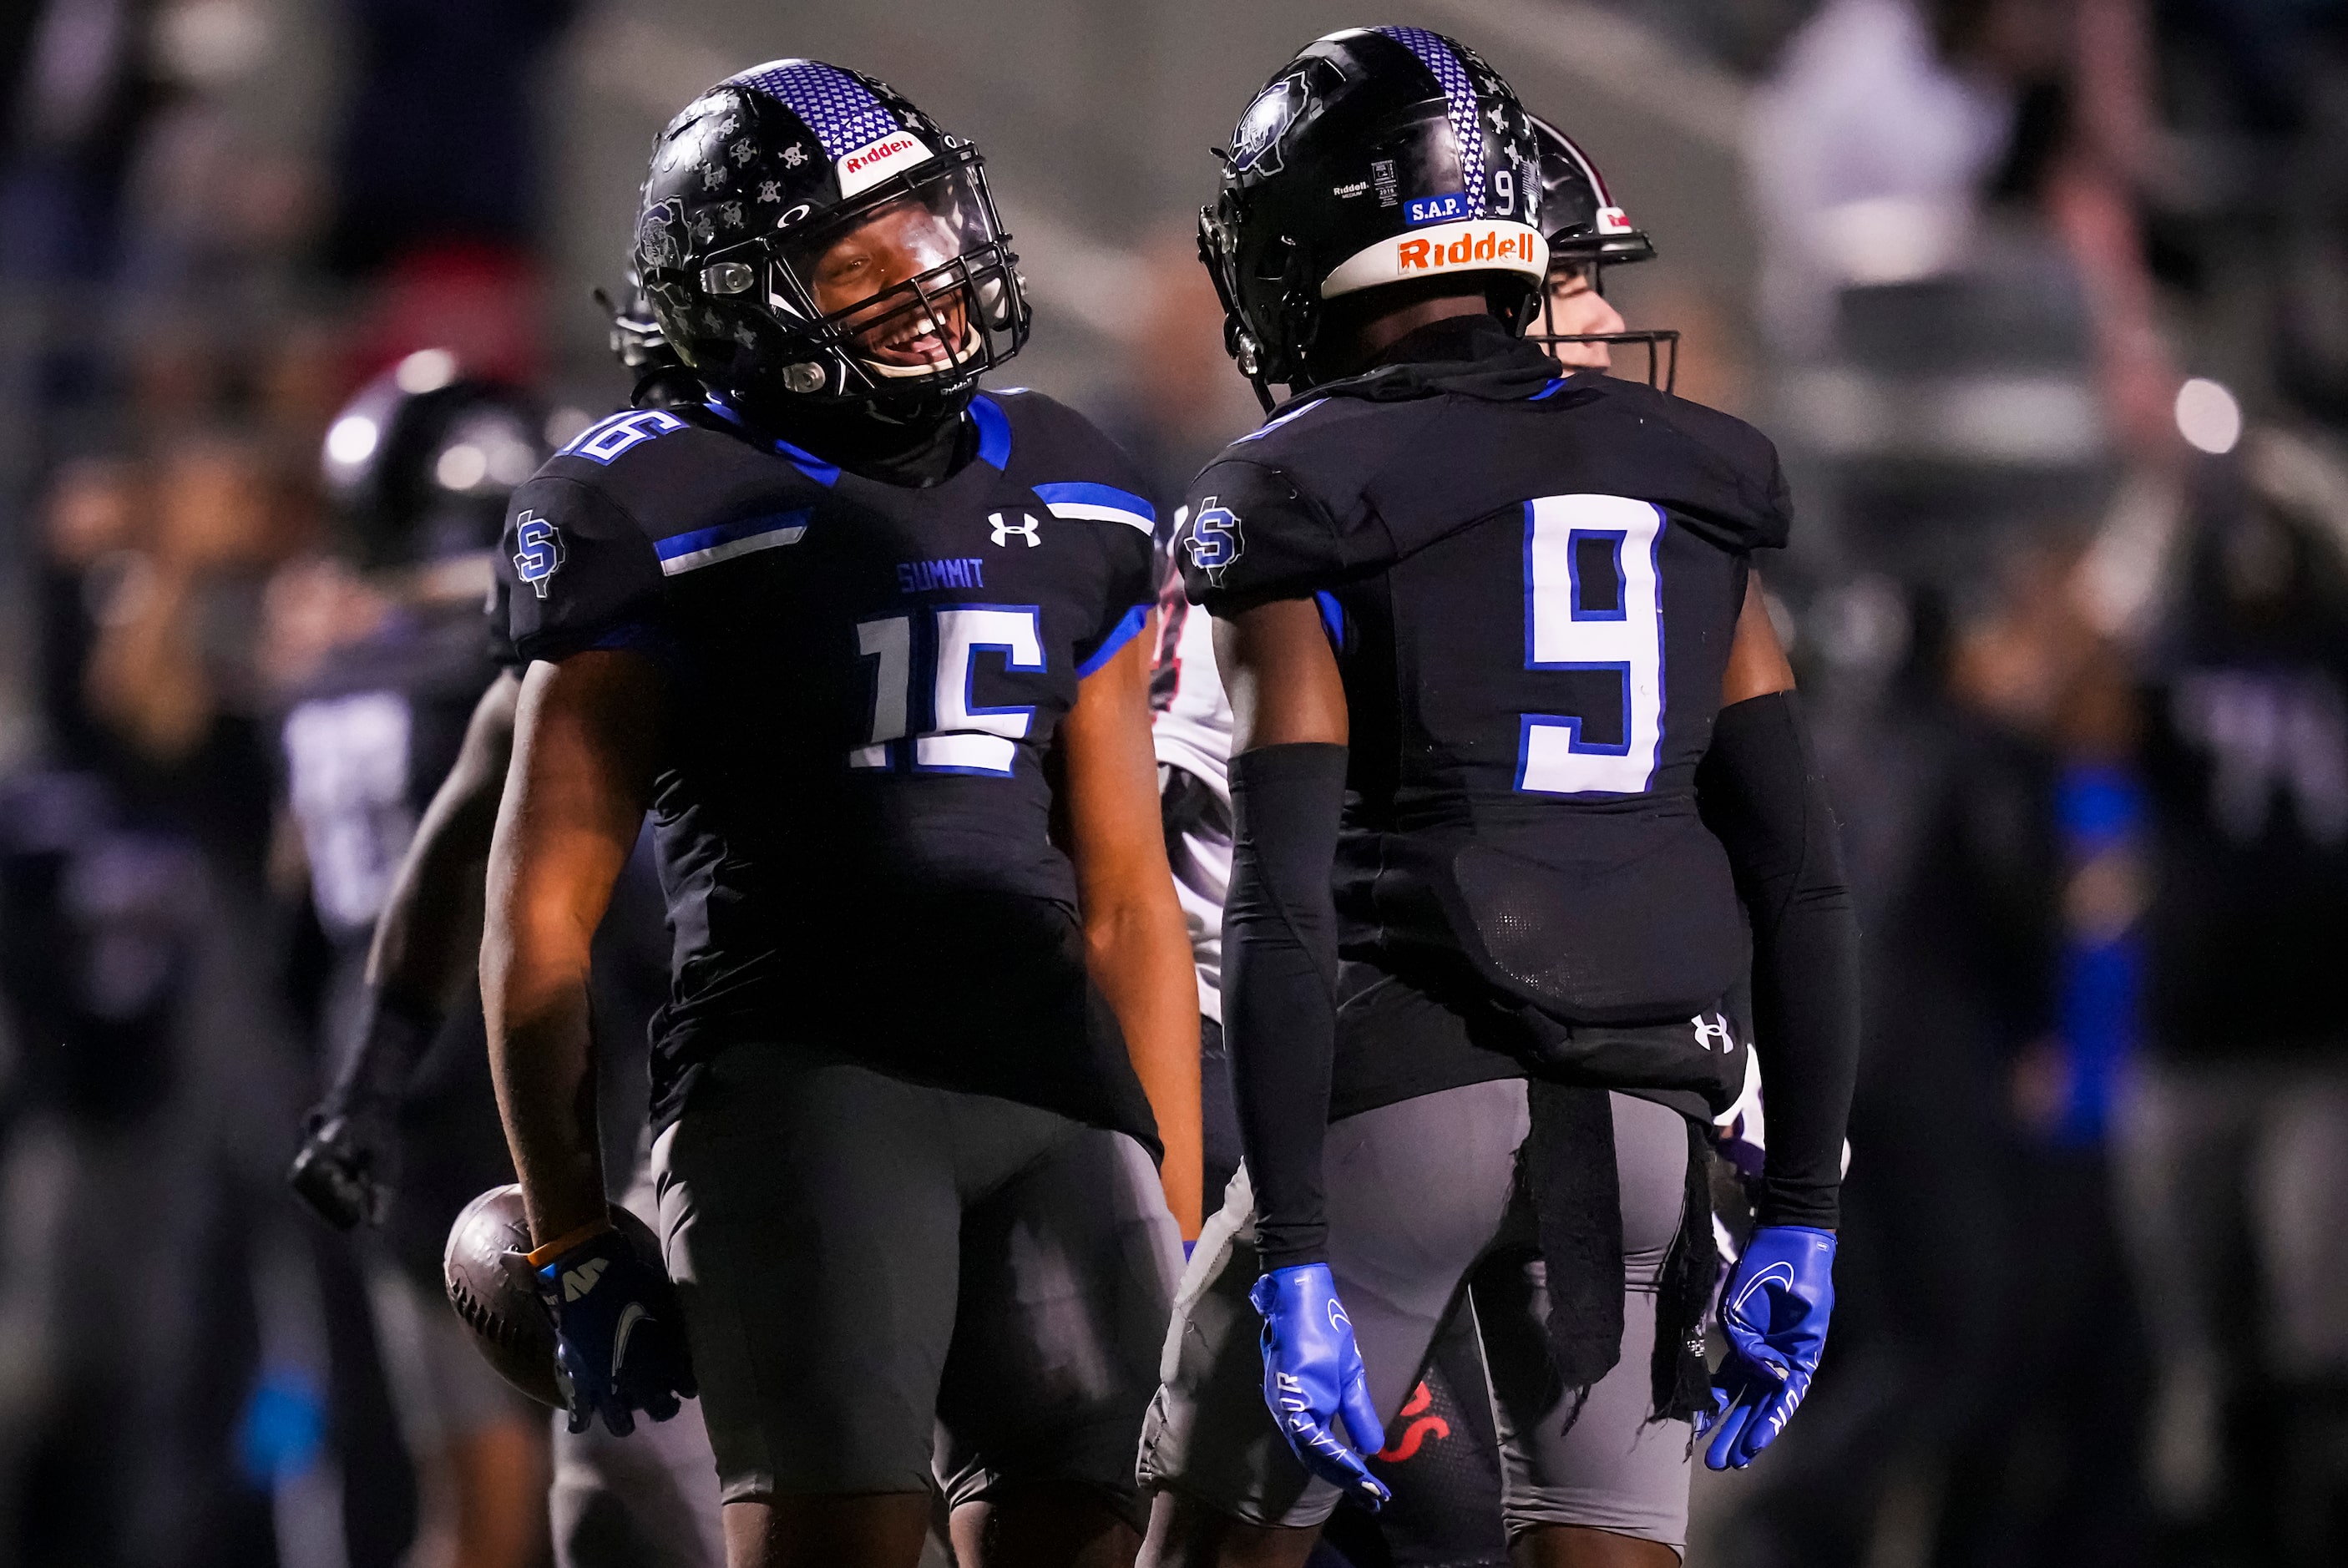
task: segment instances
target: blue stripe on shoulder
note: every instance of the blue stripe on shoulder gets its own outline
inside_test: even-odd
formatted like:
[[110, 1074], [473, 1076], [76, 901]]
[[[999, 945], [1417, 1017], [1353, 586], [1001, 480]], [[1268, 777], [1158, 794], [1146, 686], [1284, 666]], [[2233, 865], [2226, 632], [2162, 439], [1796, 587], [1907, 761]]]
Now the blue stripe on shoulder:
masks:
[[1323, 397], [1313, 399], [1272, 418], [1256, 430], [1237, 438], [1232, 444], [1259, 439], [1295, 419], [1327, 403], [1329, 399]]
[[730, 521], [675, 535], [655, 542], [655, 552], [660, 560], [666, 561], [756, 535], [804, 526], [812, 515], [812, 507]]
[[1333, 593], [1319, 590], [1314, 595], [1326, 633], [1334, 649], [1342, 653], [1344, 645], [1344, 614], [1341, 606]]
[[1108, 485], [1082, 481], [1043, 483], [1034, 487], [1035, 493], [1047, 507], [1067, 503], [1089, 505], [1138, 513], [1154, 523], [1156, 517], [1154, 506], [1144, 498]]
[[1563, 388], [1567, 384], [1567, 377], [1558, 377], [1552, 379], [1540, 391], [1532, 395], [1528, 401], [1537, 401], [1547, 399]]
[[1001, 407], [990, 397], [981, 394], [973, 398], [968, 409], [979, 434], [978, 458], [1000, 470], [1006, 469], [1012, 451], [1012, 433], [1009, 420]]
[[774, 449], [792, 463], [808, 479], [827, 487], [835, 485], [841, 472], [839, 468], [787, 441], [778, 438], [773, 441]]
[[711, 411], [753, 438], [769, 441], [773, 449], [791, 462], [809, 480], [828, 487], [835, 485], [840, 473], [839, 468], [787, 441], [770, 437], [754, 428], [714, 393], [705, 395], [705, 406]]
[[1152, 603], [1132, 606], [1095, 650], [1078, 665], [1077, 673], [1080, 679], [1088, 676], [1103, 666], [1144, 630]]

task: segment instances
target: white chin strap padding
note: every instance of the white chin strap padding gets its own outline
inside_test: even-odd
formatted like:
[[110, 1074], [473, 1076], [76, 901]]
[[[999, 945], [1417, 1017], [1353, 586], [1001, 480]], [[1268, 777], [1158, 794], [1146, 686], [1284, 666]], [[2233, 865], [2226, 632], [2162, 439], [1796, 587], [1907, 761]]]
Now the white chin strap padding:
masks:
[[1475, 271], [1503, 271], [1521, 274], [1539, 284], [1547, 274], [1549, 248], [1545, 235], [1529, 224], [1509, 220], [1469, 219], [1426, 226], [1376, 242], [1343, 262], [1323, 281], [1321, 292], [1324, 299], [1396, 282]]

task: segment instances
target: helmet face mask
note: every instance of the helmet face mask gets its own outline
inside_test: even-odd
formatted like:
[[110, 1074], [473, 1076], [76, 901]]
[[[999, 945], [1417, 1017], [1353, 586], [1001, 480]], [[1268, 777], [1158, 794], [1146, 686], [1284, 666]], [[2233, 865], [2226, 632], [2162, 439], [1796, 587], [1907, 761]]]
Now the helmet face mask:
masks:
[[978, 152], [875, 79], [815, 61], [784, 60], [743, 72], [711, 89], [673, 120], [656, 147], [639, 216], [634, 259], [663, 335], [678, 356], [714, 389], [759, 407], [860, 410], [896, 423], [918, 423], [959, 413], [982, 373], [1014, 356], [1025, 342], [1030, 313]]
[[[1576, 142], [1546, 120], [1534, 116], [1533, 124], [1539, 146], [1543, 221], [1549, 231], [1550, 266], [1529, 340], [1554, 349], [1563, 346], [1643, 346], [1648, 385], [1668, 393], [1675, 388], [1680, 333], [1668, 329], [1597, 333], [1560, 331], [1560, 307], [1581, 292], [1570, 286], [1585, 278], [1590, 294], [1602, 295], [1603, 269], [1653, 259], [1656, 253], [1651, 240], [1615, 204], [1598, 169]], [[1553, 355], [1564, 365], [1584, 368], [1585, 362], [1564, 355]]]
[[994, 346], [1013, 332], [1015, 282], [975, 164], [948, 165], [858, 203], [826, 221], [771, 242], [767, 276], [767, 304], [783, 319], [850, 359], [877, 385], [918, 378], [971, 375], [1009, 355]]
[[[1577, 259], [1570, 255], [1563, 261], [1553, 260], [1533, 321], [1525, 335], [1527, 340], [1553, 349], [1560, 346], [1594, 345], [1607, 348], [1638, 346], [1645, 350], [1645, 380], [1650, 387], [1671, 394], [1675, 388], [1680, 332], [1671, 329], [1623, 330], [1610, 332], [1570, 332], [1560, 329], [1570, 323], [1561, 317], [1574, 298], [1602, 297], [1603, 262], [1588, 255]], [[1570, 368], [1604, 368], [1612, 373], [1611, 359], [1586, 359], [1553, 353], [1553, 356]], [[1582, 290], [1570, 287], [1576, 282], [1585, 283]]]

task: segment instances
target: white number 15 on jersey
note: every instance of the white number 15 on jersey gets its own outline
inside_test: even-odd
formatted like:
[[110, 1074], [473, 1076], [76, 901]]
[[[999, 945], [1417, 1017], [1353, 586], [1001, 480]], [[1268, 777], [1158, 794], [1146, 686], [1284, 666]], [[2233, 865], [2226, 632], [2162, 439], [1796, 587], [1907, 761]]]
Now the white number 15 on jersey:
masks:
[[859, 652], [875, 664], [871, 721], [866, 744], [850, 751], [849, 765], [857, 769], [894, 769], [898, 743], [911, 736], [913, 770], [1010, 776], [1014, 770], [1016, 741], [1028, 736], [1035, 710], [1029, 706], [987, 707], [975, 705], [971, 688], [977, 656], [983, 651], [1001, 655], [1005, 670], [1040, 673], [1045, 666], [1037, 606], [960, 605], [937, 607], [924, 614], [926, 640], [935, 653], [926, 727], [913, 730], [915, 625], [912, 616], [896, 616], [858, 624]]

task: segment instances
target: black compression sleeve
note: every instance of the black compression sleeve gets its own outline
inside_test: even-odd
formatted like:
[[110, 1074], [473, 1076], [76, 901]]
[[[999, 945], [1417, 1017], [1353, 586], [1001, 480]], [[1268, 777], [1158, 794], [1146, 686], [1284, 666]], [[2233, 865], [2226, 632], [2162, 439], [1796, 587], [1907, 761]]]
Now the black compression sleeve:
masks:
[[1704, 821], [1725, 845], [1754, 934], [1754, 1027], [1763, 1072], [1766, 1147], [1758, 1218], [1761, 1222], [1835, 1228], [1838, 1222], [1840, 1161], [1859, 1049], [1859, 930], [1843, 868], [1839, 839], [1797, 695], [1789, 690], [1748, 699], [1722, 709], [1696, 783]]
[[1330, 1102], [1335, 1022], [1336, 926], [1331, 882], [1345, 779], [1346, 748], [1331, 744], [1288, 744], [1243, 752], [1230, 764], [1234, 833], [1232, 875], [1223, 919], [1223, 1019], [1243, 1148], [1255, 1198], [1261, 1264], [1266, 1270], [1326, 1260], [1321, 1160]]

